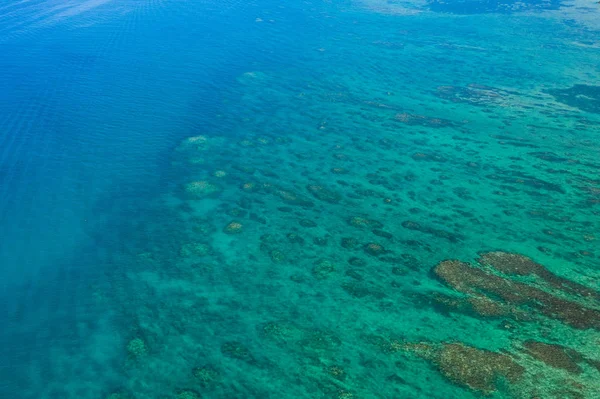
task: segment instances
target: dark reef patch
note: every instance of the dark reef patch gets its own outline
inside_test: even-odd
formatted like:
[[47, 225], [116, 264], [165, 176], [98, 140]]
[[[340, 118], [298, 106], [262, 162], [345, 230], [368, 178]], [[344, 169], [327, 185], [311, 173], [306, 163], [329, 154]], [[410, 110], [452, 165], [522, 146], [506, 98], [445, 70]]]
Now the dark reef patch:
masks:
[[557, 101], [565, 104], [571, 107], [577, 108], [583, 111], [593, 113], [600, 114], [600, 86], [595, 86], [578, 84], [566, 89], [558, 89], [548, 90], [548, 93], [555, 97]]
[[[576, 283], [565, 284], [565, 279], [560, 278], [547, 271], [540, 265], [527, 258], [514, 254], [493, 253], [482, 256], [480, 267], [455, 260], [443, 261], [434, 268], [433, 274], [448, 286], [470, 298], [471, 309], [483, 316], [486, 312], [477, 312], [477, 307], [472, 304], [473, 298], [486, 300], [486, 308], [490, 308], [489, 301], [496, 302], [498, 308], [519, 318], [519, 312], [525, 312], [535, 318], [542, 316], [560, 321], [576, 329], [591, 329], [600, 330], [600, 311], [593, 307], [588, 307], [586, 299], [590, 297], [595, 297], [597, 293]], [[517, 276], [538, 276], [536, 280], [528, 283], [518, 280]], [[458, 301], [455, 307], [451, 301], [443, 300], [443, 305], [463, 309], [465, 305]], [[490, 261], [490, 258], [502, 259], [502, 262]], [[511, 262], [511, 259], [517, 260], [510, 265], [502, 264]], [[544, 287], [545, 283], [549, 283], [551, 287]]]

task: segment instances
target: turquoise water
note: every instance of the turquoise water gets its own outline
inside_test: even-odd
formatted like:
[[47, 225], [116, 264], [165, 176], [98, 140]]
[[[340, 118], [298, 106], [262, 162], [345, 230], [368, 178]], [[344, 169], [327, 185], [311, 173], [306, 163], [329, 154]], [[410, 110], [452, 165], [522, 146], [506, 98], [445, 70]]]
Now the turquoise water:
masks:
[[600, 162], [599, 9], [593, 2], [390, 2], [375, 0], [311, 3], [126, 0], [51, 1], [9, 1], [0, 6], [0, 296], [0, 397], [15, 398], [476, 398], [600, 398], [600, 236]]

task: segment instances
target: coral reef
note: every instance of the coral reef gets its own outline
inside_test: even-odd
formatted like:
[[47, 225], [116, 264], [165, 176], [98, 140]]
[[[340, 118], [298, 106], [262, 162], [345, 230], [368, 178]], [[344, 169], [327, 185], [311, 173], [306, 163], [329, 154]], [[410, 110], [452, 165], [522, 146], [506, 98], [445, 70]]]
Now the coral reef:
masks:
[[291, 191], [280, 189], [275, 189], [273, 193], [286, 203], [292, 205], [303, 207], [312, 207], [314, 204], [309, 200], [303, 196], [295, 193]]
[[200, 180], [192, 182], [186, 184], [184, 188], [185, 193], [189, 198], [194, 199], [202, 199], [217, 196], [223, 189], [219, 186], [206, 180]]
[[133, 358], [137, 358], [145, 356], [148, 352], [148, 348], [144, 340], [138, 337], [136, 337], [129, 341], [126, 348], [129, 356]]
[[456, 125], [456, 123], [447, 119], [426, 116], [422, 115], [407, 113], [399, 113], [395, 115], [395, 120], [411, 126], [424, 126], [432, 128], [452, 127]]
[[534, 262], [531, 258], [518, 254], [495, 251], [480, 254], [478, 261], [480, 264], [492, 267], [502, 273], [508, 275], [529, 276], [534, 275], [541, 279], [555, 289], [568, 291], [567, 292], [596, 300], [600, 300], [600, 293], [582, 285], [562, 277], [556, 275], [540, 264]]
[[193, 243], [184, 244], [180, 249], [179, 253], [182, 257], [201, 256], [205, 256], [211, 253], [211, 249], [209, 245], [199, 242], [195, 242]]
[[567, 105], [581, 110], [587, 112], [600, 114], [600, 86], [585, 85], [581, 84], [577, 84], [567, 89], [558, 89], [548, 90], [548, 93], [554, 96], [559, 101]]
[[318, 224], [312, 220], [308, 219], [301, 219], [299, 222], [300, 226], [304, 227], [309, 228], [317, 227]]
[[232, 221], [226, 225], [223, 229], [223, 232], [227, 234], [238, 234], [242, 232], [243, 230], [243, 224], [240, 222], [236, 221]]
[[347, 220], [348, 224], [354, 227], [365, 228], [370, 228], [379, 229], [383, 227], [383, 225], [381, 222], [371, 219], [363, 217], [357, 216], [353, 216]]
[[575, 351], [566, 347], [556, 344], [550, 344], [533, 340], [529, 340], [522, 343], [526, 353], [538, 360], [552, 367], [566, 370], [571, 373], [578, 374], [582, 373], [582, 368], [578, 365], [584, 360], [582, 355]]
[[451, 233], [447, 231], [430, 227], [429, 226], [425, 226], [417, 222], [411, 221], [405, 221], [400, 225], [407, 229], [418, 231], [426, 234], [430, 234], [440, 238], [442, 238], [454, 243], [462, 240], [464, 238], [460, 235], [455, 233]]
[[104, 399], [132, 399], [131, 396], [125, 393], [121, 392], [115, 392], [110, 394]]
[[524, 311], [530, 309], [549, 318], [557, 319], [577, 329], [587, 329], [592, 328], [600, 330], [600, 311], [586, 306], [575, 298], [565, 299], [563, 295], [553, 294], [531, 285], [504, 277], [460, 261], [443, 261], [434, 268], [434, 274], [446, 284], [460, 292], [476, 296], [486, 296], [491, 301], [501, 300], [505, 304], [519, 308]]
[[352, 249], [356, 248], [360, 245], [359, 241], [355, 238], [351, 237], [343, 237], [341, 240], [341, 246], [346, 249]]
[[364, 251], [368, 254], [373, 256], [377, 256], [382, 255], [386, 253], [386, 251], [383, 246], [377, 243], [371, 242], [373, 243], [367, 243], [364, 247]]
[[312, 272], [313, 276], [319, 280], [328, 278], [332, 273], [336, 271], [336, 267], [335, 267], [334, 263], [328, 260], [323, 259], [318, 261], [313, 265]]
[[193, 370], [193, 375], [195, 379], [200, 385], [204, 387], [209, 386], [217, 382], [220, 378], [220, 373], [214, 367], [210, 366], [204, 366], [202, 367], [198, 367]]
[[181, 390], [175, 395], [175, 399], [200, 399], [201, 397], [199, 393], [191, 390]]
[[486, 393], [496, 390], [503, 379], [510, 383], [515, 383], [521, 379], [524, 373], [525, 369], [509, 356], [505, 354], [493, 352], [464, 345], [460, 343], [450, 343], [448, 344], [443, 344], [437, 353], [433, 356], [433, 361], [438, 367], [441, 373], [455, 383]]
[[341, 195], [338, 193], [319, 185], [312, 184], [307, 186], [307, 190], [316, 198], [322, 201], [335, 204], [341, 200]]
[[475, 84], [470, 84], [466, 86], [438, 86], [434, 94], [438, 97], [455, 103], [462, 102], [473, 105], [484, 106], [494, 105], [503, 102], [508, 94], [508, 92], [495, 88], [487, 86]]
[[225, 343], [221, 347], [221, 352], [224, 356], [240, 360], [247, 362], [255, 362], [254, 358], [250, 352], [249, 349], [244, 346], [241, 342], [235, 341], [230, 341]]

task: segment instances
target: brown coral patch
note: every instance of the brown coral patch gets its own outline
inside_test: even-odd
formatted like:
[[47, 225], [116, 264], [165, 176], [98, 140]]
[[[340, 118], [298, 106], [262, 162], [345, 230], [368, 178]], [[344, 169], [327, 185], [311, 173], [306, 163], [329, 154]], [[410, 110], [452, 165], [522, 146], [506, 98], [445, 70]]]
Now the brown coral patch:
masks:
[[243, 225], [240, 222], [236, 221], [232, 221], [226, 225], [223, 229], [223, 232], [227, 234], [237, 234], [241, 233], [243, 229]]
[[498, 389], [501, 382], [506, 380], [510, 383], [515, 383], [522, 379], [525, 368], [519, 364], [509, 355], [468, 346], [458, 342], [436, 345], [425, 342], [414, 343], [406, 342], [397, 342], [393, 347], [400, 351], [412, 353], [435, 364], [440, 372], [453, 383], [488, 394]]
[[538, 360], [552, 367], [566, 370], [571, 373], [578, 374], [582, 373], [582, 368], [577, 364], [584, 360], [583, 356], [577, 352], [569, 348], [556, 344], [549, 344], [532, 340], [527, 340], [523, 345], [526, 353]]
[[483, 295], [477, 295], [461, 297], [445, 295], [437, 293], [432, 296], [428, 296], [423, 300], [430, 303], [438, 310], [444, 313], [449, 312], [455, 312], [482, 318], [498, 318], [509, 317], [520, 321], [532, 319], [527, 313], [515, 307], [502, 302], [493, 300]]
[[364, 247], [364, 251], [368, 254], [374, 256], [378, 256], [383, 254], [387, 252], [386, 251], [385, 248], [381, 245], [377, 243], [372, 242], [367, 244]]
[[443, 375], [456, 384], [465, 386], [469, 388], [487, 393], [497, 390], [499, 381], [504, 380], [514, 383], [521, 379], [525, 369], [517, 363], [508, 355], [467, 346], [461, 343], [449, 343], [442, 346], [434, 361]]
[[600, 293], [582, 285], [562, 277], [558, 276], [551, 272], [542, 265], [525, 256], [518, 254], [499, 251], [481, 253], [478, 261], [480, 264], [490, 266], [504, 274], [525, 276], [530, 275], [535, 275], [553, 287], [574, 294], [595, 299], [600, 301]]
[[246, 182], [241, 185], [241, 189], [246, 192], [255, 192], [259, 190], [260, 188], [260, 186], [254, 182]]
[[454, 260], [440, 262], [433, 270], [434, 274], [449, 286], [463, 293], [478, 296], [485, 295], [491, 300], [517, 307], [525, 311], [536, 310], [547, 317], [557, 319], [577, 329], [587, 329], [591, 328], [600, 329], [600, 311], [589, 308], [578, 302], [566, 299], [560, 296], [556, 296], [538, 288], [494, 274], [490, 271], [471, 266], [470, 264]]
[[479, 315], [487, 317], [497, 317], [510, 315], [512, 313], [512, 309], [504, 304], [497, 301], [492, 300], [485, 296], [473, 296], [467, 299], [467, 300], [472, 307], [473, 311]]

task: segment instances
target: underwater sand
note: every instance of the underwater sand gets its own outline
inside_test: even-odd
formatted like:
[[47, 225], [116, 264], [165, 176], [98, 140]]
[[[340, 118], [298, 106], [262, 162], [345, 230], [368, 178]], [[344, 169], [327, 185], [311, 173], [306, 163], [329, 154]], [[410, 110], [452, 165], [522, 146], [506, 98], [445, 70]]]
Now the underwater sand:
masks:
[[0, 377], [0, 396], [19, 398], [186, 399], [209, 398], [600, 398], [600, 160], [599, 29], [589, 15], [600, 16], [597, 7], [566, 2], [415, 2], [240, 3], [156, 1], [10, 4], [0, 18], [2, 58], [0, 157], [3, 288]]

